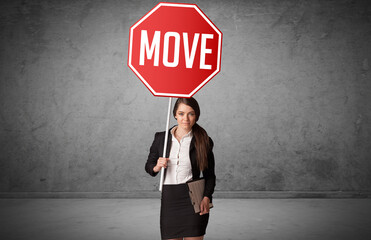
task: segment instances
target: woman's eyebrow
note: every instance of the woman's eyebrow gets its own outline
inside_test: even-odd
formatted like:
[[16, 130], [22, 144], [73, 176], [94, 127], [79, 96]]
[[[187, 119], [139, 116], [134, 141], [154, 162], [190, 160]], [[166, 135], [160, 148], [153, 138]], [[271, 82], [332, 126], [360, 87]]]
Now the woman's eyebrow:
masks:
[[[185, 113], [182, 111], [178, 111], [178, 113]], [[195, 113], [195, 111], [191, 111], [188, 113]]]

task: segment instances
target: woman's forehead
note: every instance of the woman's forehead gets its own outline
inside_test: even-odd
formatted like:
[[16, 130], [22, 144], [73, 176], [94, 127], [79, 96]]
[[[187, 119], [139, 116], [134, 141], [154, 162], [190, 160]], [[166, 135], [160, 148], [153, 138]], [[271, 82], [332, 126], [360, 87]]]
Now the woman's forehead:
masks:
[[191, 112], [193, 111], [194, 113], [194, 109], [191, 107], [183, 103], [180, 103], [177, 109], [177, 111], [187, 112]]

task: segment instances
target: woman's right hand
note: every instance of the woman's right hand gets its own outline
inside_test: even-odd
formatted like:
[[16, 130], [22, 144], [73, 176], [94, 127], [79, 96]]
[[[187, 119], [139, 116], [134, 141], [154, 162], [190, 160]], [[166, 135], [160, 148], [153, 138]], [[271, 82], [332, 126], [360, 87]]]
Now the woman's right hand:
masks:
[[167, 167], [167, 163], [169, 160], [169, 158], [164, 158], [160, 157], [157, 162], [157, 164], [153, 169], [154, 172], [159, 172], [163, 166], [165, 168]]

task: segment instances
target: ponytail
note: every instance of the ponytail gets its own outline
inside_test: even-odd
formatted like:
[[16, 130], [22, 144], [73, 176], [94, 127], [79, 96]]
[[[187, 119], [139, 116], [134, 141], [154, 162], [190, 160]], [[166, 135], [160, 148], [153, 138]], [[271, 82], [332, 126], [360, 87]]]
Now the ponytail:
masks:
[[210, 148], [209, 137], [206, 131], [200, 126], [199, 126], [196, 122], [192, 128], [193, 137], [194, 135], [195, 139], [195, 143], [197, 162], [198, 166], [201, 171], [205, 170], [208, 166], [208, 161], [207, 154]]

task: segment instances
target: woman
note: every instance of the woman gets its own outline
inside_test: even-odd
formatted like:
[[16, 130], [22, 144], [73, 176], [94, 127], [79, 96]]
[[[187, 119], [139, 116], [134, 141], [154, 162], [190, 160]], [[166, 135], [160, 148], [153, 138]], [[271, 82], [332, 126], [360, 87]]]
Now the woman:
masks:
[[[146, 171], [152, 176], [156, 176], [163, 166], [165, 169], [165, 177], [162, 191], [160, 225], [162, 239], [202, 240], [205, 234], [209, 216], [209, 204], [212, 200], [212, 196], [215, 186], [215, 165], [214, 156], [212, 150], [213, 146], [213, 142], [204, 129], [197, 124], [200, 114], [200, 110], [197, 101], [193, 98], [179, 98], [174, 105], [173, 114], [178, 124], [170, 129], [166, 153], [167, 158], [162, 158], [165, 135], [165, 132], [156, 132], [145, 167]], [[190, 199], [186, 182], [190, 180], [194, 180], [199, 179], [201, 172], [205, 180], [205, 185], [204, 196], [200, 206], [201, 212], [195, 213]]]

